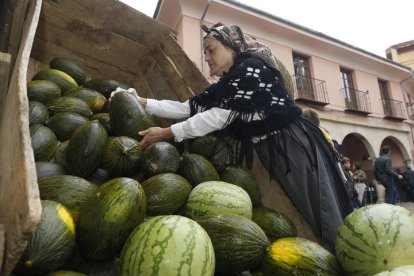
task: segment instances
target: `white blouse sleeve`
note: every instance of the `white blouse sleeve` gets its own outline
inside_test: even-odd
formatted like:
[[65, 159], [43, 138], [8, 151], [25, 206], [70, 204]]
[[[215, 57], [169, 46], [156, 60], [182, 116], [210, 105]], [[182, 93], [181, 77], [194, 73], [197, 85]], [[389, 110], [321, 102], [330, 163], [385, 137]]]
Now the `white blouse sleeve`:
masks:
[[190, 110], [189, 101], [183, 102], [183, 103], [176, 101], [147, 99], [147, 104], [145, 110], [150, 114], [165, 118], [180, 120], [187, 119], [187, 120], [171, 125], [171, 129], [174, 136], [175, 141], [180, 142], [185, 139], [189, 139], [202, 136], [222, 128], [226, 122], [229, 116], [231, 111], [229, 110], [218, 108], [212, 108], [206, 111], [198, 113], [191, 117], [190, 116]]
[[214, 131], [222, 129], [222, 128], [227, 121], [231, 111], [229, 110], [214, 107], [204, 112], [198, 113], [186, 120], [175, 124], [171, 125], [171, 129], [174, 136], [175, 142], [180, 142], [185, 139], [189, 139], [203, 136]]

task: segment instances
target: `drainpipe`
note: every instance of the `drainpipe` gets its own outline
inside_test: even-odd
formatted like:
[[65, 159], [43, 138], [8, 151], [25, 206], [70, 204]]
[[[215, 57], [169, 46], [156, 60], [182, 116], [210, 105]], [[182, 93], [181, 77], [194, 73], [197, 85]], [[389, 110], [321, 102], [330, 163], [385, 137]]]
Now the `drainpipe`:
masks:
[[213, 0], [208, 0], [208, 2], [203, 13], [201, 18], [200, 19], [200, 37], [201, 55], [201, 71], [204, 76], [205, 71], [204, 66], [204, 52], [202, 48], [203, 42], [203, 32], [202, 27], [204, 19], [205, 16], [210, 5], [212, 1]]

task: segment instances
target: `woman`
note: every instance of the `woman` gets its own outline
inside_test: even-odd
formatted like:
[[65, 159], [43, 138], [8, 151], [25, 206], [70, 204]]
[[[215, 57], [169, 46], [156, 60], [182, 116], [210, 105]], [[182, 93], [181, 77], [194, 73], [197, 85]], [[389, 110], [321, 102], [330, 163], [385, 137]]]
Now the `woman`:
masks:
[[292, 201], [320, 239], [323, 246], [333, 253], [338, 226], [344, 217], [352, 211], [344, 186], [338, 171], [335, 154], [319, 129], [301, 116], [302, 111], [288, 95], [276, 60], [269, 48], [246, 36], [239, 27], [234, 25], [228, 26], [218, 23], [209, 29], [203, 25], [203, 30], [207, 33], [203, 43], [205, 59], [209, 66], [211, 74], [221, 78], [218, 82], [208, 87], [205, 91], [183, 103], [165, 100], [161, 101], [137, 97], [148, 113], [172, 119], [187, 119], [166, 128], [155, 127], [139, 132], [143, 137], [140, 143], [145, 147], [156, 142], [173, 138], [177, 141], [202, 136], [215, 131], [222, 137], [232, 137], [236, 165], [252, 165], [254, 149], [257, 153], [262, 163], [272, 177], [279, 181]]

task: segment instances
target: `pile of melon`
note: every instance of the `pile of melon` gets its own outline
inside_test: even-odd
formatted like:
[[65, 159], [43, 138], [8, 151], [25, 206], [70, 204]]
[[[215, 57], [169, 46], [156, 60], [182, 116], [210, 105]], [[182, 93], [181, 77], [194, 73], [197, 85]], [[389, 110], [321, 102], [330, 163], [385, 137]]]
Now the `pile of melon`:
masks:
[[[335, 256], [316, 243], [296, 236], [296, 227], [288, 217], [262, 205], [258, 181], [248, 169], [232, 166], [231, 150], [225, 141], [212, 135], [197, 138], [184, 143], [158, 142], [146, 148], [140, 147], [138, 131], [158, 125], [156, 118], [149, 116], [134, 96], [126, 92], [117, 93], [109, 102], [110, 93], [118, 87], [128, 89], [128, 85], [109, 79], [89, 79], [83, 68], [68, 58], [59, 57], [50, 61], [50, 68], [39, 71], [27, 85], [29, 104], [30, 133], [42, 206], [41, 219], [13, 272], [16, 275], [273, 275], [344, 275], [344, 271], [353, 275], [370, 275], [400, 266], [413, 264], [414, 235], [408, 236], [408, 229], [414, 229], [414, 217], [405, 209], [383, 204], [380, 210], [365, 208], [353, 213], [344, 222], [339, 231]], [[383, 224], [373, 219], [377, 213], [382, 215]], [[380, 239], [387, 239], [378, 245]]]

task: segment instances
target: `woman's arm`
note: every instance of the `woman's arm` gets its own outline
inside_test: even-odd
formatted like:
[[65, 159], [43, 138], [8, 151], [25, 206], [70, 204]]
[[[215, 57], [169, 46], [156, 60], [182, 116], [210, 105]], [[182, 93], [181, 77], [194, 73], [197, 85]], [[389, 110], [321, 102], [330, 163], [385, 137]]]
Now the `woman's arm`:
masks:
[[188, 118], [190, 115], [190, 108], [188, 100], [182, 103], [178, 101], [166, 100], [158, 100], [141, 98], [142, 100], [141, 104], [145, 107], [145, 111], [150, 114], [165, 118], [172, 119], [177, 119], [179, 120]]
[[203, 136], [207, 134], [221, 129], [227, 121], [231, 111], [219, 108], [212, 108], [208, 110], [197, 114], [184, 121], [174, 124], [167, 128], [153, 127], [138, 133], [144, 137], [140, 142], [141, 146], [146, 147], [156, 142], [167, 140], [173, 137], [175, 141], [180, 142], [183, 140]]

